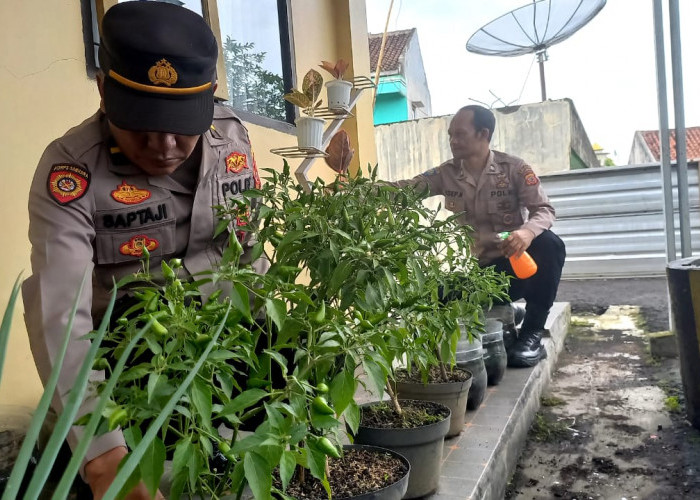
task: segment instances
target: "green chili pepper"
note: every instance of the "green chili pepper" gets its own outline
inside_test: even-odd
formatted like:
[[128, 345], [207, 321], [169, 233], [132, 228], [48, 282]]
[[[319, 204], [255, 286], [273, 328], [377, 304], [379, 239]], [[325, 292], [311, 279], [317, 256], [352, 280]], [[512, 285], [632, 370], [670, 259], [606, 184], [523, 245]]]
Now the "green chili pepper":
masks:
[[195, 338], [194, 342], [198, 345], [204, 345], [208, 344], [211, 340], [211, 336], [210, 335], [199, 333]]
[[325, 302], [321, 302], [321, 304], [318, 310], [311, 315], [311, 322], [315, 324], [321, 324], [325, 318]]
[[176, 276], [173, 270], [167, 263], [164, 259], [161, 262], [162, 275], [163, 273], [164, 278], [168, 281], [174, 280]]
[[316, 386], [316, 391], [320, 393], [326, 393], [330, 390], [329, 389], [328, 385], [322, 382]]
[[112, 412], [108, 420], [108, 428], [110, 432], [114, 430], [126, 421], [128, 415], [126, 409], [120, 408]]
[[96, 371], [106, 370], [111, 367], [110, 366], [108, 361], [104, 358], [99, 358], [95, 360], [93, 364], [92, 369]]
[[326, 455], [335, 458], [340, 458], [340, 454], [337, 448], [329, 439], [325, 437], [321, 437], [317, 443], [318, 448]]
[[153, 321], [151, 325], [151, 329], [157, 334], [163, 336], [165, 336], [168, 332], [167, 328], [162, 325], [157, 319], [153, 319]]
[[313, 399], [312, 404], [312, 408], [318, 413], [324, 415], [331, 415], [336, 414], [334, 410], [328, 403], [325, 397], [318, 395]]

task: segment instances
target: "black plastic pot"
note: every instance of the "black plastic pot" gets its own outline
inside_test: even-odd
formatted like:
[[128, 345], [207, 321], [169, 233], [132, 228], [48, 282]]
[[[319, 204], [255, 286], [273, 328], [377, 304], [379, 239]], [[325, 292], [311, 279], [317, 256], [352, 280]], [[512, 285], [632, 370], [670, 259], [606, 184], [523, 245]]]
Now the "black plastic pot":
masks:
[[457, 366], [472, 373], [472, 381], [467, 400], [466, 408], [469, 410], [476, 410], [480, 405], [485, 397], [488, 380], [483, 355], [483, 350], [481, 341], [477, 336], [470, 342], [464, 337], [457, 342], [456, 362]]
[[497, 385], [502, 379], [505, 373], [507, 365], [507, 354], [503, 339], [503, 329], [501, 321], [495, 320], [487, 320], [487, 325], [486, 332], [481, 335], [482, 346], [485, 351], [483, 355], [488, 385]]
[[698, 319], [700, 315], [700, 260], [696, 257], [691, 257], [670, 262], [667, 267], [667, 274], [674, 327], [677, 339], [680, 362], [680, 368], [686, 402], [686, 411], [689, 422], [696, 428], [700, 429], [700, 323]]
[[[389, 449], [401, 454], [409, 461], [411, 468], [407, 489], [404, 498], [418, 498], [435, 492], [438, 486], [441, 468], [444, 440], [450, 425], [449, 407], [436, 403], [432, 403], [448, 412], [448, 416], [436, 423], [414, 428], [403, 429], [395, 428], [376, 428], [364, 426], [361, 422], [358, 431], [354, 438], [355, 444], [367, 444]], [[410, 404], [410, 400], [399, 400], [402, 405]], [[372, 402], [361, 406], [361, 408], [381, 403]]]
[[456, 369], [465, 372], [469, 376], [466, 380], [457, 382], [441, 383], [430, 383], [426, 385], [416, 382], [396, 382], [396, 394], [399, 399], [410, 399], [436, 402], [447, 406], [451, 412], [450, 426], [446, 437], [452, 437], [458, 435], [464, 427], [467, 400], [472, 381], [472, 377], [471, 373], [460, 368]]
[[351, 445], [344, 445], [343, 449], [362, 449], [384, 453], [389, 453], [393, 456], [401, 460], [408, 468], [406, 474], [396, 482], [384, 488], [361, 495], [350, 497], [342, 497], [354, 500], [399, 500], [405, 497], [409, 482], [411, 466], [409, 460], [399, 453], [391, 449], [363, 444], [355, 444]]

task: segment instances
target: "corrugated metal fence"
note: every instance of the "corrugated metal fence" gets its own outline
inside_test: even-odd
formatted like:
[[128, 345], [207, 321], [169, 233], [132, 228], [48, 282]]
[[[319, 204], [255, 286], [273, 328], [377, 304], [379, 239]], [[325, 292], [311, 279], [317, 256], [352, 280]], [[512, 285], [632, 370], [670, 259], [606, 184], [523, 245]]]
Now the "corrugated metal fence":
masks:
[[[563, 278], [619, 277], [661, 276], [665, 274], [666, 256], [666, 243], [664, 225], [662, 179], [659, 165], [596, 168], [541, 175], [542, 184], [557, 212], [557, 219], [553, 229], [567, 244], [567, 256]], [[688, 167], [689, 200], [693, 255], [700, 254], [700, 198], [698, 188], [698, 162], [691, 162]], [[677, 258], [681, 258], [676, 185], [676, 170], [674, 166], [673, 173]]]

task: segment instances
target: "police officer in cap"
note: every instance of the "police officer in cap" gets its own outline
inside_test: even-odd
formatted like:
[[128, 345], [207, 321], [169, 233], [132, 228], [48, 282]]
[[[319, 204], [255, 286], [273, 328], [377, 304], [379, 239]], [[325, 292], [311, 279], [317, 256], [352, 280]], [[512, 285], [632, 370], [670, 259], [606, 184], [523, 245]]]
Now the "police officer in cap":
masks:
[[[490, 142], [495, 126], [495, 117], [491, 111], [479, 105], [470, 105], [462, 108], [455, 114], [448, 128], [449, 140], [453, 158], [439, 166], [411, 179], [391, 183], [399, 186], [414, 185], [429, 189], [431, 195], [444, 195], [446, 209], [462, 213], [460, 221], [474, 229], [474, 252], [481, 266], [492, 266], [514, 276], [508, 257], [521, 254], [526, 250], [538, 264], [538, 272], [528, 279], [511, 278], [509, 294], [511, 300], [525, 299], [527, 304], [524, 317], [517, 340], [507, 346], [509, 367], [527, 367], [536, 365], [547, 354], [541, 342], [548, 313], [555, 299], [565, 258], [565, 246], [559, 237], [549, 230], [555, 218], [555, 212], [543, 190], [538, 177], [522, 159], [490, 149]], [[510, 232], [508, 239], [503, 241], [498, 237], [498, 232]]]
[[[82, 338], [100, 322], [114, 281], [140, 270], [144, 248], [149, 251], [154, 270], [161, 259], [180, 258], [189, 275], [210, 269], [220, 258], [228, 235], [213, 239], [216, 222], [213, 208], [260, 184], [247, 130], [231, 109], [215, 104], [217, 42], [206, 22], [192, 11], [164, 2], [127, 2], [114, 5], [104, 14], [99, 52], [100, 70], [97, 80], [101, 100], [98, 112], [47, 146], [34, 175], [29, 202], [32, 276], [23, 283], [26, 324], [33, 354], [41, 379], [46, 382], [65, 332], [68, 314], [87, 266], [93, 278], [80, 297], [69, 346], [52, 405], [60, 414], [90, 343]], [[114, 479], [118, 463], [128, 451], [120, 430], [95, 437], [80, 472], [96, 498], [100, 498]], [[251, 242], [247, 240], [244, 217], [235, 229], [249, 259]], [[126, 498], [149, 498], [142, 484]], [[80, 433], [76, 427], [67, 438], [71, 448], [76, 445]], [[80, 415], [91, 411], [93, 400], [85, 400]], [[259, 273], [267, 270], [265, 261], [253, 263]], [[93, 372], [93, 380], [101, 380], [104, 372]]]

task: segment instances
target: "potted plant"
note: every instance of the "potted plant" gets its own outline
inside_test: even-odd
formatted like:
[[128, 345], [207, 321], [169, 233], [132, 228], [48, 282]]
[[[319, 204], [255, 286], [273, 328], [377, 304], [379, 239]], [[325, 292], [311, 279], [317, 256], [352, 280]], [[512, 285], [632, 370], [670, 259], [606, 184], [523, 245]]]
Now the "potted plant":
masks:
[[[408, 352], [425, 367], [437, 359], [436, 343], [424, 342], [436, 332], [424, 320], [434, 307], [458, 316], [460, 301], [456, 300], [442, 307], [438, 299], [438, 290], [441, 282], [463, 291], [466, 285], [458, 280], [437, 279], [446, 269], [440, 269], [439, 259], [428, 259], [433, 270], [427, 268], [426, 259], [430, 254], [446, 253], [448, 260], [454, 256], [449, 247], [455, 234], [466, 233], [453, 218], [442, 223], [421, 204], [426, 195], [410, 189], [400, 190], [376, 180], [376, 169], [367, 177], [357, 176], [347, 182], [337, 181], [329, 186], [317, 179], [307, 193], [290, 178], [286, 164], [282, 173], [270, 171], [272, 176], [261, 192], [266, 207], [261, 214], [262, 226], [257, 238], [273, 249], [269, 256], [274, 265], [308, 269], [309, 289], [317, 300], [324, 300], [326, 314], [333, 317], [333, 330], [326, 333], [324, 339], [347, 347], [355, 345], [344, 358], [336, 358], [329, 400], [335, 408], [344, 399], [333, 393], [333, 388], [356, 386], [355, 371], [361, 366], [374, 386], [380, 391], [386, 390], [392, 398], [392, 406], [376, 405], [381, 412], [405, 422], [415, 413], [422, 415], [418, 429], [408, 429], [417, 437], [416, 446], [427, 445], [422, 450], [410, 451], [406, 446], [411, 440], [403, 435], [387, 443], [366, 443], [367, 427], [360, 424], [360, 412], [363, 418], [375, 409], [363, 406], [361, 413], [354, 401], [342, 412], [357, 442], [388, 447], [408, 456], [412, 468], [407, 493], [408, 497], [425, 495], [437, 487], [441, 457], [442, 443], [450, 425], [450, 410], [442, 405], [424, 402], [399, 402], [389, 380], [394, 378], [393, 366]], [[452, 352], [456, 342], [454, 321], [449, 331]], [[386, 437], [394, 432], [383, 429], [375, 433]], [[481, 296], [476, 290], [471, 290], [472, 297]]]
[[302, 150], [314, 149], [317, 150], [322, 149], [322, 138], [323, 128], [325, 121], [321, 118], [314, 116], [315, 111], [319, 108], [322, 102], [319, 98], [323, 84], [323, 78], [317, 71], [310, 69], [303, 78], [301, 91], [293, 88], [289, 93], [284, 95], [284, 99], [300, 108], [307, 116], [300, 116], [296, 119], [298, 147]]
[[340, 59], [334, 63], [327, 61], [322, 61], [320, 67], [330, 73], [334, 78], [326, 83], [329, 110], [336, 113], [346, 113], [349, 111], [350, 93], [353, 86], [352, 82], [347, 81], [343, 79], [344, 74], [350, 64], [342, 59]]
[[[193, 281], [180, 276], [180, 262], [161, 262], [158, 273], [150, 269], [147, 252], [143, 272], [119, 284], [130, 288], [137, 300], [110, 328], [109, 314], [92, 337], [94, 350], [84, 366], [85, 380], [93, 365], [106, 370], [108, 379], [97, 387], [100, 401], [96, 412], [77, 423], [87, 426], [85, 436], [120, 426], [131, 448], [120, 477], [106, 499], [142, 479], [152, 492], [158, 487], [167, 459], [171, 459], [172, 499], [184, 494], [215, 498], [228, 494], [240, 495], [246, 485], [257, 499], [269, 499], [274, 491], [285, 496], [291, 487], [317, 481], [331, 494], [331, 461], [343, 456], [341, 416], [354, 435], [361, 436], [360, 419], [367, 412], [354, 401], [362, 369], [375, 386], [389, 391], [399, 417], [405, 420], [409, 403], [399, 403], [388, 381], [394, 378], [393, 364], [409, 351], [415, 359], [433, 360], [435, 347], [421, 348], [418, 317], [433, 300], [434, 286], [426, 286], [425, 254], [449, 229], [436, 223], [420, 203], [425, 195], [381, 184], [372, 170], [369, 178], [360, 175], [345, 183], [326, 185], [318, 179], [307, 193], [292, 177], [287, 163], [281, 173], [271, 170], [270, 182], [248, 193], [263, 197], [255, 233], [254, 257], [267, 253], [272, 265], [266, 275], [259, 275], [241, 261], [242, 247], [232, 232], [220, 264]], [[431, 448], [439, 463], [443, 436], [449, 426], [449, 409], [419, 401], [423, 413], [434, 414], [428, 424], [436, 438]], [[223, 234], [242, 210], [237, 201], [217, 208], [221, 219], [215, 235]], [[75, 416], [65, 413], [63, 427], [72, 425]], [[422, 456], [411, 461], [411, 467], [426, 461]], [[227, 290], [205, 294], [204, 289]], [[418, 225], [423, 213], [428, 223]], [[304, 270], [309, 279], [299, 279]]]

